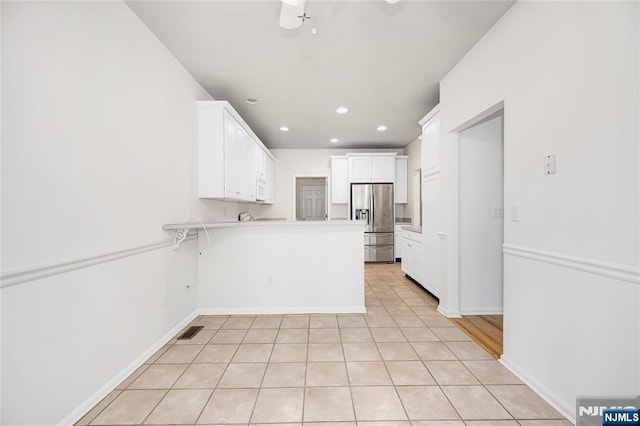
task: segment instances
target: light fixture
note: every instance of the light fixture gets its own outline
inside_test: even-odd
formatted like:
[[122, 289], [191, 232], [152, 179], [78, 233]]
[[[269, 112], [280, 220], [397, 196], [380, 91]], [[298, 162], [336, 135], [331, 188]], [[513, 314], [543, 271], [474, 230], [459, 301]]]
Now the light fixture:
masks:
[[244, 100], [246, 101], [245, 102], [252, 105], [258, 103], [258, 100], [254, 98], [248, 98]]
[[317, 28], [314, 24], [311, 30], [311, 34], [316, 35], [317, 33]]
[[387, 130], [387, 127], [384, 125], [379, 125], [377, 128], [378, 131], [383, 131]]
[[337, 143], [340, 141], [336, 138], [333, 138], [329, 140], [331, 141], [329, 142], [333, 143]]
[[281, 131], [285, 132], [289, 131], [289, 128], [286, 126], [281, 126], [280, 129]]
[[349, 110], [348, 108], [344, 106], [341, 106], [337, 108], [336, 111], [338, 114], [344, 114], [348, 112]]

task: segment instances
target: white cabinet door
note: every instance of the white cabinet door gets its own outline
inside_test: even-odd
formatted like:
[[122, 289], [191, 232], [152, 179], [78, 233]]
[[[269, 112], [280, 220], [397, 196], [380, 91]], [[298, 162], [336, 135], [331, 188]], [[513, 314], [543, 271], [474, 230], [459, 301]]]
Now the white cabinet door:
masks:
[[372, 182], [383, 183], [394, 183], [395, 177], [395, 155], [391, 155], [377, 156], [371, 156]]
[[407, 168], [408, 156], [397, 156], [395, 159], [395, 170], [394, 193], [394, 199], [395, 203], [408, 203], [407, 185], [407, 181], [408, 177], [407, 172]]
[[267, 156], [265, 163], [265, 198], [264, 203], [269, 204], [273, 204], [274, 200], [275, 186], [275, 161]]
[[421, 264], [424, 264], [424, 278], [423, 283], [425, 288], [437, 296], [439, 292], [439, 248], [438, 223], [440, 174], [438, 173], [426, 178], [423, 184], [423, 223], [422, 221], [424, 250], [423, 257]]
[[266, 153], [262, 149], [258, 149], [256, 159], [256, 175], [258, 179], [264, 182], [266, 179], [267, 169], [266, 171], [267, 165], [267, 161], [268, 157]]
[[242, 144], [241, 135], [239, 131], [240, 126], [234, 118], [229, 114], [225, 112], [224, 117], [224, 187], [225, 197], [235, 199], [242, 199], [242, 191], [240, 179], [240, 164], [242, 153]]
[[363, 183], [372, 182], [372, 164], [371, 157], [367, 156], [354, 156], [352, 157], [348, 157], [349, 182], [354, 183]]
[[402, 232], [399, 224], [395, 226], [394, 241], [394, 255], [395, 259], [401, 259], [402, 257]]
[[346, 156], [331, 156], [331, 202], [334, 204], [347, 204], [349, 196], [348, 160]]
[[409, 240], [401, 234], [400, 240], [401, 248], [401, 255], [402, 253], [401, 262], [401, 270], [407, 275], [411, 276], [411, 272], [412, 272], [410, 263]]
[[240, 177], [241, 195], [242, 200], [247, 201], [256, 201], [256, 196], [257, 180], [256, 159], [258, 147], [247, 133], [245, 129], [239, 126], [238, 130], [241, 143], [241, 154], [238, 165]]
[[439, 172], [439, 114], [435, 114], [423, 127], [422, 152], [422, 162], [423, 176], [427, 176], [431, 174]]

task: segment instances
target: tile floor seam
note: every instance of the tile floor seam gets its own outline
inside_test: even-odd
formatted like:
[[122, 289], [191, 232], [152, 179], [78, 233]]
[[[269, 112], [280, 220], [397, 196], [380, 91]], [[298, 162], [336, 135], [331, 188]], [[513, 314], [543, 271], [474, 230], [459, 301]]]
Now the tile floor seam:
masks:
[[223, 371], [217, 381], [211, 392], [211, 394], [203, 406], [196, 418], [194, 425], [198, 423], [198, 421], [204, 412], [205, 409], [210, 402], [213, 397], [215, 391], [220, 383], [220, 382], [226, 373], [230, 365], [232, 360], [239, 349], [241, 342], [235, 350], [230, 359], [227, 363]]

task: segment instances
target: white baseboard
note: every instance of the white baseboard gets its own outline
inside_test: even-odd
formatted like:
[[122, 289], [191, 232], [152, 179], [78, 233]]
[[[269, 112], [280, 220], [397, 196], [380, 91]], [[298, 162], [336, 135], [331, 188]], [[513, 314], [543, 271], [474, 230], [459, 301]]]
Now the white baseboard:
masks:
[[195, 310], [164, 335], [130, 364], [92, 395], [57, 424], [61, 426], [72, 425], [78, 421], [111, 392], [123, 381], [142, 365], [147, 360], [175, 336], [180, 331], [194, 319], [198, 316]]
[[495, 307], [493, 308], [480, 308], [464, 309], [460, 309], [460, 314], [463, 315], [503, 315], [503, 307]]
[[437, 311], [439, 312], [443, 315], [448, 318], [460, 318], [462, 314], [458, 311], [450, 311], [446, 310], [441, 304], [437, 306]]
[[562, 415], [575, 425], [576, 424], [575, 407], [576, 406], [568, 404], [557, 395], [551, 391], [534, 378], [529, 375], [522, 369], [516, 365], [507, 357], [503, 354], [498, 361], [523, 382], [527, 385], [543, 399], [548, 403]]
[[366, 313], [366, 308], [363, 306], [342, 306], [338, 307], [272, 307], [250, 308], [199, 308], [197, 312], [200, 315], [250, 315], [273, 314], [299, 314], [322, 313], [342, 313], [346, 314], [357, 313]]

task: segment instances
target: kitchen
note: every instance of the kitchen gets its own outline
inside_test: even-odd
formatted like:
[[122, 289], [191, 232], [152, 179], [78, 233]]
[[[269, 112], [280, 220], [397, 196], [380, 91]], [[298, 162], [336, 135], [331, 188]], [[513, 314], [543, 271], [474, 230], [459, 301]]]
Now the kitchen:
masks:
[[[196, 13], [192, 25], [175, 2], [2, 3], [2, 398], [2, 424], [73, 424], [158, 348], [186, 325], [198, 310], [198, 253], [206, 239], [188, 236], [174, 251], [174, 231], [161, 229], [168, 224], [235, 221], [245, 211], [257, 218], [294, 218], [294, 176], [331, 178], [331, 156], [386, 152], [407, 155], [407, 202], [395, 216], [416, 220], [420, 211], [413, 189], [420, 183], [438, 187], [437, 205], [422, 197], [422, 216], [437, 213], [438, 228], [426, 230], [434, 221], [423, 220], [424, 250], [436, 250], [439, 309], [449, 318], [464, 311], [465, 282], [457, 263], [466, 250], [458, 223], [465, 220], [463, 192], [468, 130], [504, 110], [504, 211], [489, 209], [485, 217], [495, 223], [503, 220], [505, 351], [499, 366], [514, 373], [568, 419], [575, 421], [575, 398], [579, 395], [639, 393], [638, 248], [638, 3], [573, 2], [566, 3], [400, 2], [309, 2], [317, 34], [308, 21], [296, 37], [278, 27], [279, 4], [256, 2], [256, 13], [250, 13], [251, 2], [238, 2], [230, 15]], [[197, 101], [228, 100], [270, 150], [275, 160], [274, 205], [244, 203], [198, 198]], [[218, 28], [226, 23], [232, 37], [223, 38], [236, 49], [234, 72], [253, 82], [239, 88], [207, 81], [208, 69], [192, 66], [175, 52], [190, 52], [217, 70], [216, 53], [200, 55], [197, 47], [211, 47], [212, 39], [200, 36], [195, 28]], [[423, 83], [411, 113], [404, 105], [378, 101], [382, 94], [400, 94], [398, 82], [417, 75]], [[258, 49], [248, 56], [242, 33], [291, 41], [292, 49]], [[374, 266], [368, 278], [385, 294], [406, 277], [399, 271], [381, 273]], [[429, 120], [417, 123], [439, 103], [437, 144], [424, 144], [430, 133]], [[611, 354], [590, 337], [602, 329], [623, 346]], [[318, 106], [325, 79], [334, 90], [330, 108]], [[331, 204], [330, 219], [348, 219], [347, 204]], [[315, 48], [325, 36], [342, 48], [323, 53]], [[257, 116], [275, 110], [282, 105], [284, 113], [262, 124]], [[291, 93], [264, 97], [258, 91], [270, 87]], [[352, 57], [359, 68], [343, 71], [338, 64]], [[287, 120], [297, 112], [309, 118], [298, 126]], [[362, 129], [362, 138], [345, 138], [349, 127]], [[447, 40], [460, 43], [457, 51], [438, 48]], [[301, 69], [284, 66], [289, 57], [301, 59]], [[358, 93], [349, 99], [337, 99], [351, 85]], [[372, 81], [370, 70], [384, 70], [384, 79]], [[364, 15], [376, 17], [368, 31], [363, 27]], [[432, 267], [414, 273], [428, 282]], [[292, 85], [291, 74], [305, 77], [305, 84]], [[265, 67], [281, 64], [280, 73], [268, 74]], [[194, 2], [195, 7], [215, 7], [218, 2]], [[408, 13], [413, 21], [404, 29], [400, 18]], [[495, 393], [514, 385], [487, 385]], [[585, 377], [580, 371], [602, 371], [598, 377]], [[387, 391], [364, 386], [355, 393]], [[320, 73], [310, 58], [329, 67]], [[433, 38], [428, 30], [451, 31]], [[434, 313], [433, 301], [419, 311]], [[347, 114], [337, 114], [338, 106], [349, 106]], [[464, 41], [462, 27], [474, 32]], [[387, 56], [404, 51], [408, 59]], [[365, 55], [358, 45], [373, 49]], [[413, 7], [429, 11], [411, 14]], [[242, 267], [241, 255], [232, 260]], [[342, 26], [331, 32], [331, 22]]]

